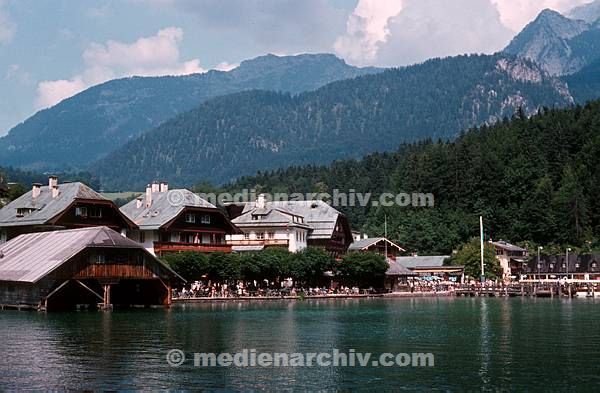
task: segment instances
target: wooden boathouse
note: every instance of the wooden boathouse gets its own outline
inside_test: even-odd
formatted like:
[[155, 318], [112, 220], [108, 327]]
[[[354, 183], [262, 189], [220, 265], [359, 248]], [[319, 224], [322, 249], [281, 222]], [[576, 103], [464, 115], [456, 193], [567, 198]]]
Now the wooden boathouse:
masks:
[[77, 307], [111, 309], [113, 305], [119, 307], [161, 305], [170, 306], [172, 285], [183, 279], [139, 244], [105, 226], [79, 229], [23, 234], [0, 246], [0, 308], [26, 308], [42, 310], [58, 310], [73, 309]]

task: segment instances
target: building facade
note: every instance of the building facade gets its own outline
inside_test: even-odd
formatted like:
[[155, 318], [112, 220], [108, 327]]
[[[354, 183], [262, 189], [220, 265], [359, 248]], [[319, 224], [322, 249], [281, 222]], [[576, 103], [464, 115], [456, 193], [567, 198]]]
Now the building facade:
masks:
[[496, 242], [491, 242], [495, 249], [496, 257], [500, 263], [503, 273], [503, 277], [506, 281], [512, 278], [517, 278], [523, 268], [523, 264], [526, 263], [528, 256], [528, 250], [501, 240]]
[[0, 244], [21, 234], [36, 232], [91, 227], [105, 226], [124, 234], [134, 229], [136, 225], [119, 211], [115, 203], [105, 198], [84, 184], [79, 182], [58, 184], [58, 177], [51, 176], [46, 187], [38, 183], [34, 184], [31, 190], [0, 209]]
[[309, 247], [319, 247], [327, 251], [335, 257], [340, 256], [345, 253], [352, 242], [352, 234], [346, 216], [322, 201], [267, 201], [264, 195], [260, 195], [255, 202], [228, 206], [228, 210], [232, 219], [232, 223], [238, 227], [242, 233], [229, 235], [227, 239], [228, 243], [237, 251], [253, 251], [262, 249], [266, 247], [283, 247], [292, 252], [297, 252]]
[[137, 229], [127, 234], [130, 238], [140, 243], [150, 252], [159, 256], [165, 253], [191, 251], [207, 253], [214, 252], [231, 252], [231, 247], [226, 241], [226, 236], [241, 232], [229, 221], [224, 212], [192, 192], [186, 189], [177, 189], [169, 190], [168, 183], [154, 183], [147, 186], [145, 193], [122, 207], [121, 212], [136, 224]]

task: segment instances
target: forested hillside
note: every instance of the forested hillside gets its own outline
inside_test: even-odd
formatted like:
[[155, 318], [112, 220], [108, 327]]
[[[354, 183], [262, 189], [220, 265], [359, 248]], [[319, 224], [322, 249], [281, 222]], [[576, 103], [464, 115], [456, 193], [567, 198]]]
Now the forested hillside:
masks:
[[217, 71], [183, 76], [137, 77], [114, 80], [90, 88], [48, 109], [42, 110], [12, 129], [7, 136], [0, 138], [0, 163], [40, 171], [54, 171], [77, 170], [102, 157], [148, 130], [152, 129], [171, 117], [196, 107], [201, 103], [216, 96], [252, 89], [263, 89], [296, 93], [315, 89], [333, 81], [381, 71], [374, 67], [360, 68], [347, 65], [344, 61], [330, 54], [304, 54], [295, 56], [282, 56], [268, 55], [245, 61], [238, 67], [228, 72]]
[[349, 215], [353, 227], [362, 229], [372, 236], [383, 235], [384, 216], [387, 215], [389, 236], [410, 250], [422, 253], [449, 253], [461, 243], [478, 234], [478, 215], [484, 215], [487, 237], [515, 242], [530, 242], [547, 246], [551, 244], [588, 249], [600, 246], [600, 103], [596, 101], [585, 106], [562, 110], [544, 110], [541, 114], [528, 118], [522, 114], [509, 121], [503, 121], [491, 127], [485, 126], [467, 132], [452, 142], [430, 140], [403, 146], [396, 152], [370, 155], [360, 160], [339, 161], [329, 166], [292, 167], [244, 178], [226, 188], [232, 190], [255, 188], [267, 192], [330, 192], [334, 189], [379, 193], [384, 192], [432, 192], [435, 196], [435, 208], [392, 207], [362, 208], [340, 208]]
[[486, 56], [473, 55], [431, 60], [422, 64], [332, 83], [317, 90], [296, 96], [262, 91], [245, 92], [213, 99], [129, 143], [92, 167], [92, 171], [99, 176], [105, 189], [139, 189], [152, 179], [163, 178], [179, 185], [186, 185], [203, 180], [221, 183], [262, 170], [297, 164], [326, 163], [341, 158], [360, 157], [370, 152], [395, 150], [402, 142], [419, 140], [425, 138], [453, 138], [463, 129], [484, 123], [493, 123], [506, 116], [510, 116], [520, 107], [528, 114], [534, 113], [540, 106], [565, 106], [572, 103], [572, 98], [561, 80], [549, 77], [531, 62], [502, 55]]
[[591, 100], [597, 99], [600, 95], [600, 60], [596, 60], [596, 61], [587, 66], [577, 73], [563, 78], [568, 85], [575, 101], [583, 104]]

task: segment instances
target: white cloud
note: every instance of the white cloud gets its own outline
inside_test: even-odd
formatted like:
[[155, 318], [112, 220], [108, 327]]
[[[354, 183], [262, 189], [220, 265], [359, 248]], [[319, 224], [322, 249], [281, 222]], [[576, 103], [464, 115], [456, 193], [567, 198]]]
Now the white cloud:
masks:
[[0, 44], [5, 44], [11, 42], [13, 38], [16, 31], [16, 25], [10, 18], [7, 11], [5, 6], [6, 2], [4, 0], [0, 0]]
[[399, 14], [403, 6], [404, 0], [391, 0], [383, 2], [376, 0], [359, 0], [359, 1], [352, 14], [348, 17], [345, 34], [337, 38], [334, 44], [334, 48], [337, 53], [351, 63], [360, 65], [371, 64], [376, 58], [378, 48], [377, 47], [380, 42], [385, 42], [389, 34], [388, 23], [389, 19]]
[[397, 66], [421, 61], [434, 57], [478, 52], [489, 53], [502, 49], [516, 33], [536, 17], [539, 12], [547, 7], [562, 12], [593, 0], [398, 0], [389, 0], [384, 2], [376, 0], [359, 0], [353, 12], [347, 19], [345, 33], [336, 39], [334, 45], [335, 52], [351, 63], [359, 65]]
[[61, 101], [82, 91], [89, 86], [83, 81], [82, 76], [76, 76], [68, 80], [63, 80], [45, 81], [38, 83], [36, 105], [39, 109], [49, 107]]
[[86, 67], [83, 72], [67, 79], [40, 82], [38, 86], [36, 104], [39, 109], [51, 106], [91, 86], [115, 78], [135, 75], [139, 76], [182, 75], [205, 72], [197, 58], [186, 61], [180, 61], [179, 45], [184, 36], [181, 28], [171, 27], [160, 30], [156, 35], [140, 38], [132, 43], [125, 43], [118, 41], [109, 41], [104, 44], [93, 43], [83, 52], [83, 59]]
[[378, 59], [379, 63], [388, 66], [409, 64], [423, 61], [433, 57], [441, 57], [469, 53], [490, 53], [502, 49], [512, 37], [513, 33], [500, 22], [498, 11], [486, 0], [454, 0], [450, 3], [446, 0], [406, 0], [402, 12], [388, 22], [390, 33], [387, 41], [379, 45]]
[[544, 9], [549, 8], [562, 13], [567, 11], [576, 6], [591, 2], [591, 0], [491, 0], [498, 10], [503, 24], [515, 32], [519, 32], [526, 24], [530, 22]]

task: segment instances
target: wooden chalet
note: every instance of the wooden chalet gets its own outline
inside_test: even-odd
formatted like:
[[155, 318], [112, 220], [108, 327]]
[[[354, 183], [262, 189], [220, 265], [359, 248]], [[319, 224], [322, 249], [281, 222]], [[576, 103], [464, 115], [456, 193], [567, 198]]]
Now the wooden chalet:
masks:
[[72, 309], [78, 306], [109, 308], [113, 306], [156, 305], [171, 305], [171, 286], [184, 280], [140, 245], [107, 227], [92, 227], [79, 229], [23, 234], [0, 246], [0, 307], [31, 308], [42, 310], [53, 310]]
[[119, 211], [115, 203], [105, 198], [84, 184], [79, 182], [58, 184], [58, 178], [50, 175], [48, 186], [43, 186], [38, 183], [33, 185], [32, 190], [11, 202], [0, 210], [0, 244], [21, 234], [35, 232], [103, 226], [122, 232], [135, 228], [135, 224]]
[[226, 236], [240, 231], [231, 223], [223, 211], [187, 189], [177, 189], [169, 190], [168, 183], [154, 183], [147, 186], [146, 193], [122, 207], [121, 212], [136, 224], [137, 229], [128, 233], [130, 238], [144, 245], [147, 250], [156, 255], [162, 255], [166, 253], [190, 251], [207, 253], [214, 252], [231, 252], [231, 246], [226, 243]]

